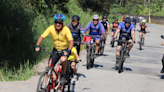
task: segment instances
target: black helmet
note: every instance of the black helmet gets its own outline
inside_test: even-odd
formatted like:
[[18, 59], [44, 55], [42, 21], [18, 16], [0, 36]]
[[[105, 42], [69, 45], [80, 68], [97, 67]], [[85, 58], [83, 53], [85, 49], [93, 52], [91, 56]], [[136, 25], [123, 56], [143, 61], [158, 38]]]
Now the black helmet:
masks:
[[115, 17], [115, 21], [118, 21], [117, 17], [116, 19]]
[[104, 15], [103, 18], [107, 18], [107, 15]]
[[72, 20], [76, 20], [79, 21], [80, 19], [81, 18], [77, 15], [73, 15], [75, 16], [72, 16]]
[[126, 17], [125, 19], [125, 23], [126, 23], [130, 24], [131, 22], [131, 21], [130, 17]]

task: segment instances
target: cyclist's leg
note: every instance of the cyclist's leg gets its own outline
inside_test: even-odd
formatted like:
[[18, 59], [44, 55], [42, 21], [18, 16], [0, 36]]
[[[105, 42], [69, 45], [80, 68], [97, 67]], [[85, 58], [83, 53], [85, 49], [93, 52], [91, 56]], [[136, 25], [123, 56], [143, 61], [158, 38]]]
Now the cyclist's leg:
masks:
[[140, 38], [142, 34], [141, 30], [139, 33], [138, 43], [140, 40]]
[[96, 55], [98, 53], [100, 41], [100, 38], [96, 38], [94, 39], [96, 44], [95, 51]]
[[71, 63], [71, 67], [73, 70], [75, 75], [76, 73], [77, 75], [76, 66], [76, 62], [74, 61], [70, 61]]
[[112, 29], [111, 39], [111, 43], [113, 38], [112, 37], [114, 34], [114, 30]]
[[[133, 43], [130, 43], [128, 49], [129, 52], [132, 48], [133, 46]], [[129, 42], [133, 42], [132, 39], [129, 39]]]
[[107, 34], [104, 34], [104, 44], [106, 44], [106, 42]]
[[[52, 60], [54, 67], [58, 61], [60, 58], [61, 57], [57, 54], [53, 54], [52, 56]], [[54, 47], [52, 53], [55, 53], [57, 51]]]
[[[122, 42], [118, 42], [116, 53], [116, 60], [119, 59], [120, 51], [121, 48], [123, 43]], [[121, 39], [120, 37], [119, 40]]]
[[86, 41], [85, 44], [86, 46], [86, 50], [88, 54], [88, 50], [89, 44], [92, 42], [90, 41]]
[[145, 31], [143, 34], [143, 44], [145, 40]]

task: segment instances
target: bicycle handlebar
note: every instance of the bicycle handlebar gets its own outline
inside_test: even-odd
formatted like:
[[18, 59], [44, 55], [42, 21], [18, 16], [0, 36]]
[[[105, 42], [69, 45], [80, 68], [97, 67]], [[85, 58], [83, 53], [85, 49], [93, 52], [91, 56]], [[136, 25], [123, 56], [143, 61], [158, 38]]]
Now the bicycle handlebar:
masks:
[[51, 53], [45, 49], [40, 47], [40, 51], [45, 51], [47, 53], [52, 55], [53, 54], [62, 54], [62, 51], [57, 51], [53, 53]]

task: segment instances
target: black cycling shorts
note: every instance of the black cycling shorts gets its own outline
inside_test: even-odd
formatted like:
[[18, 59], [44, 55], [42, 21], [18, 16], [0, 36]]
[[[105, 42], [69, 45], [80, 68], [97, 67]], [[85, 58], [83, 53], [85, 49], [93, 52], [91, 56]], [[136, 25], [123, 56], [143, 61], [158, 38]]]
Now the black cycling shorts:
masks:
[[[118, 45], [116, 46], [122, 46], [123, 42], [119, 41], [118, 40]], [[126, 41], [131, 40], [133, 38], [130, 36], [126, 38]], [[122, 40], [122, 37], [119, 37], [119, 40]]]
[[141, 33], [146, 34], [146, 31], [145, 30], [141, 30], [138, 32], [143, 32]]
[[[61, 56], [65, 56], [63, 51], [66, 49], [62, 50], [62, 54], [61, 55], [57, 54], [57, 53], [52, 55], [52, 60], [54, 67], [56, 63], [57, 63]], [[52, 54], [53, 53], [55, 53], [57, 51], [56, 48], [53, 48]], [[68, 58], [70, 56], [68, 55], [65, 57]]]

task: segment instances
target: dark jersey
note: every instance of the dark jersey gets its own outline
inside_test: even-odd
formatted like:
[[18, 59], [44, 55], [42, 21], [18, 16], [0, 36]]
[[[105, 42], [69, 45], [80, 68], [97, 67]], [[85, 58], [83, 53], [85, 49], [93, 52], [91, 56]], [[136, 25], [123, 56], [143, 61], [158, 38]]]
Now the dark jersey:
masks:
[[107, 22], [103, 22], [103, 20], [102, 18], [99, 22], [102, 24], [103, 24], [105, 30], [107, 30], [107, 26], [110, 24], [108, 20], [105, 21]]

